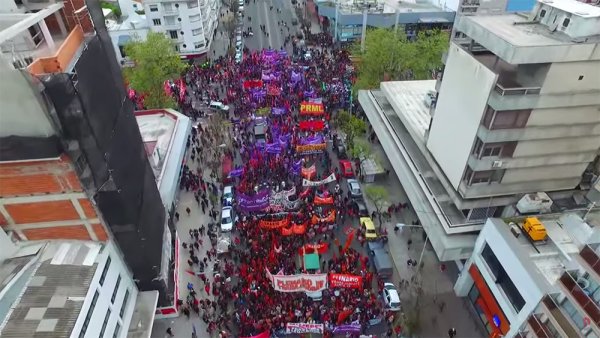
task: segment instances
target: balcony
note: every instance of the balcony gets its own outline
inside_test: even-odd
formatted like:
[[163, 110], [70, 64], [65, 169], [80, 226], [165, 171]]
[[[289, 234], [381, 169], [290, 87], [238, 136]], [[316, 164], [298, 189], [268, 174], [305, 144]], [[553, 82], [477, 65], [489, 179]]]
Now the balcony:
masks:
[[585, 263], [596, 275], [596, 277], [600, 279], [600, 258], [596, 252], [588, 245], [587, 245], [581, 250], [580, 255], [580, 257]]
[[591, 324], [598, 328], [600, 324], [600, 308], [596, 302], [589, 295], [590, 290], [589, 289], [592, 281], [584, 278], [580, 278], [576, 281], [569, 272], [566, 272], [559, 278], [560, 284], [565, 291], [568, 298], [578, 305], [588, 317]]
[[181, 23], [176, 21], [177, 20], [165, 20], [163, 26], [164, 29], [169, 30], [180, 30], [181, 28]]
[[542, 303], [551, 317], [554, 319], [560, 329], [569, 337], [577, 337], [581, 335], [580, 331], [570, 318], [567, 313], [563, 312], [561, 308], [554, 300], [551, 296], [547, 295], [542, 299]]
[[35, 75], [39, 75], [49, 73], [53, 73], [62, 72], [68, 69], [71, 62], [79, 50], [84, 40], [84, 34], [82, 28], [77, 25], [65, 39], [57, 50], [53, 55], [38, 58], [27, 67], [29, 72]]
[[532, 332], [536, 337], [543, 338], [559, 338], [553, 334], [553, 330], [549, 327], [548, 322], [544, 323], [540, 320], [540, 315], [536, 314], [531, 314], [527, 321], [532, 330]]
[[512, 87], [506, 88], [502, 85], [498, 83], [495, 86], [494, 90], [502, 96], [511, 95], [539, 95], [541, 90], [541, 87]]

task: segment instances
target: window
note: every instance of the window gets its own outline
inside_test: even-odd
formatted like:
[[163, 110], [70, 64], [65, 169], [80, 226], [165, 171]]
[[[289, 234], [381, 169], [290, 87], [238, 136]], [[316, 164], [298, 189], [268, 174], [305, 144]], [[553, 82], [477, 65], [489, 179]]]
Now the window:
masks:
[[176, 30], [170, 30], [169, 32], [168, 30], [170, 38], [173, 39], [178, 39], [178, 35]]
[[174, 10], [173, 4], [169, 3], [163, 3], [162, 6], [163, 6], [163, 10], [166, 12], [173, 12]]
[[502, 145], [494, 144], [489, 144], [484, 147], [482, 152], [481, 157], [499, 157], [502, 151]]
[[579, 81], [583, 80], [584, 76], [582, 75], [581, 74], [578, 78]]
[[198, 1], [188, 1], [187, 3], [187, 7], [190, 8], [194, 8], [198, 7]]
[[87, 313], [81, 330], [79, 336], [79, 338], [83, 338], [85, 335], [91, 318], [97, 301], [99, 296], [99, 294], [98, 290], [96, 290], [89, 308]]
[[503, 169], [496, 170], [474, 171], [469, 167], [467, 165], [463, 179], [467, 185], [482, 183], [498, 183], [502, 180], [505, 170]]
[[540, 18], [544, 18], [546, 14], [546, 10], [544, 9], [543, 8], [540, 12]]
[[483, 142], [478, 138], [477, 138], [473, 147], [473, 149], [472, 154], [479, 158], [479, 155], [481, 150], [483, 146]]
[[508, 110], [498, 111], [488, 106], [485, 114], [483, 120], [483, 125], [487, 128], [491, 130], [500, 129], [505, 129], [522, 128], [526, 126], [531, 111], [530, 109], [518, 110]]
[[570, 22], [570, 18], [565, 18], [563, 21], [562, 25], [564, 28], [568, 27], [568, 26]]
[[525, 304], [525, 301], [519, 291], [510, 278], [492, 250], [486, 242], [486, 244], [481, 254], [481, 255], [493, 276], [498, 287], [503, 290], [509, 301], [518, 313], [522, 309]]
[[187, 46], [188, 45], [184, 44], [183, 43], [182, 48], [186, 49], [184, 48], [187, 48]]
[[196, 22], [200, 21], [201, 17], [200, 14], [196, 14], [196, 15], [189, 16], [189, 21], [192, 22]]
[[106, 312], [104, 320], [99, 336], [99, 338], [101, 338], [103, 337], [106, 330], [107, 325], [110, 318], [111, 311], [109, 307]]
[[158, 5], [149, 5], [150, 12], [157, 12], [158, 10]]
[[119, 275], [112, 294], [111, 299], [111, 304], [114, 304], [114, 301], [116, 297], [119, 287], [120, 286], [121, 276]]
[[124, 296], [122, 304], [119, 315], [122, 319], [126, 308], [129, 296], [129, 290], [126, 290], [126, 292]]
[[113, 335], [113, 338], [117, 338], [119, 335], [121, 327], [121, 326], [117, 321]]
[[166, 18], [165, 16], [165, 24], [168, 25], [174, 25], [176, 24], [175, 17], [171, 16], [167, 16]]
[[152, 21], [154, 26], [160, 26], [161, 24], [161, 19], [153, 19]]
[[192, 35], [196, 36], [201, 34], [202, 33], [202, 29], [195, 29], [193, 30], [192, 31]]
[[99, 282], [100, 285], [102, 286], [105, 280], [108, 270], [110, 266], [111, 261], [111, 257], [110, 256], [108, 257], [101, 275]]

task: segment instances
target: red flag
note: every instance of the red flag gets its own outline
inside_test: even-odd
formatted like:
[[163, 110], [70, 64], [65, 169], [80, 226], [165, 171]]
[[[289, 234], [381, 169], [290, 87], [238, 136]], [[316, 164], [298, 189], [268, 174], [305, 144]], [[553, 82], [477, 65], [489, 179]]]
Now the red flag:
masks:
[[356, 231], [352, 231], [348, 236], [343, 249], [342, 253], [346, 251], [350, 246], [354, 238], [355, 232]]

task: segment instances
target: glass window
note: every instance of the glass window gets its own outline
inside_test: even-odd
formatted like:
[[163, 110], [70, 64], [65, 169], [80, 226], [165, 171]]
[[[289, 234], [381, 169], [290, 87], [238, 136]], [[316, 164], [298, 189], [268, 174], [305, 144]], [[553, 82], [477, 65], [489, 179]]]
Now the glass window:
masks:
[[127, 304], [129, 296], [129, 290], [126, 290], [126, 292], [123, 299], [122, 305], [120, 311], [120, 317], [122, 318], [124, 314]]
[[111, 263], [111, 258], [109, 255], [108, 257], [101, 275], [99, 282], [100, 285], [102, 286], [104, 282], [108, 271]]
[[101, 330], [99, 334], [99, 338], [100, 338], [104, 337], [104, 333], [105, 333], [108, 322], [110, 318], [111, 311], [109, 307], [106, 312], [103, 324]]
[[177, 31], [175, 30], [170, 30], [169, 33], [170, 38], [173, 39], [177, 39], [178, 37]]
[[189, 21], [192, 22], [197, 22], [201, 20], [201, 18], [200, 14], [196, 14], [196, 15], [189, 16]]
[[158, 10], [158, 5], [149, 5], [150, 11], [151, 12], [157, 12]]
[[566, 28], [566, 26], [567, 28], [570, 22], [570, 18], [565, 18], [562, 24], [562, 26]]
[[118, 338], [120, 331], [121, 327], [120, 323], [117, 322], [115, 328], [113, 335], [113, 338]]
[[498, 287], [503, 290], [507, 298], [518, 313], [525, 305], [525, 301], [517, 288], [506, 272], [502, 265], [487, 243], [486, 244], [481, 254], [481, 255], [493, 276]]
[[479, 158], [479, 156], [481, 149], [483, 145], [483, 142], [478, 138], [477, 137], [474, 145], [472, 154]]
[[195, 43], [194, 46], [195, 49], [198, 49], [204, 47], [204, 43], [202, 42], [198, 42], [200, 43]]
[[114, 301], [116, 297], [120, 284], [121, 278], [121, 276], [119, 275], [115, 286], [111, 297], [111, 303], [115, 304], [114, 303]]
[[495, 157], [500, 156], [500, 155], [502, 151], [502, 145], [493, 144], [489, 144], [484, 147], [482, 152], [481, 157]]
[[83, 338], [85, 335], [91, 318], [97, 301], [99, 296], [99, 294], [98, 290], [96, 290], [89, 308], [87, 313], [79, 335], [79, 338]]
[[161, 19], [153, 19], [152, 21], [154, 26], [158, 26], [161, 25]]

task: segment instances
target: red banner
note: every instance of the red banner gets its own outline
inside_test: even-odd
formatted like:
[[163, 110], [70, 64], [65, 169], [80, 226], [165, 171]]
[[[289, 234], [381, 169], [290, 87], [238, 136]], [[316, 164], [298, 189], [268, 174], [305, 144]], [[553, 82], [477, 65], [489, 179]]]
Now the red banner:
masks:
[[311, 188], [306, 188], [306, 189], [301, 192], [300, 191], [299, 198], [302, 199], [308, 196], [312, 190]]
[[317, 196], [315, 196], [314, 200], [314, 204], [317, 205], [322, 205], [333, 204], [334, 202], [333, 197], [329, 196], [329, 197], [324, 198]]
[[259, 225], [261, 228], [266, 229], [276, 229], [284, 227], [288, 227], [289, 223], [288, 219], [285, 219], [281, 220], [270, 221], [264, 220], [260, 220]]
[[302, 177], [308, 179], [312, 179], [316, 174], [316, 168], [314, 164], [308, 168], [303, 168], [301, 169], [301, 173]]
[[301, 130], [320, 131], [324, 129], [325, 125], [324, 121], [319, 120], [316, 120], [312, 121], [300, 121], [299, 123], [299, 127]]
[[268, 330], [254, 336], [244, 337], [241, 338], [269, 338], [270, 336], [270, 331]]
[[306, 231], [306, 226], [302, 224], [297, 224], [299, 225], [293, 225], [292, 228], [293, 233], [297, 235], [303, 235]]
[[272, 85], [271, 85], [267, 87], [267, 95], [274, 96], [278, 96], [281, 94], [281, 90], [279, 87]]
[[324, 107], [322, 103], [318, 103], [308, 102], [305, 101], [300, 104], [300, 114], [303, 115], [323, 115], [325, 112]]
[[316, 224], [320, 222], [321, 221], [325, 223], [331, 223], [335, 222], [336, 217], [336, 213], [335, 210], [332, 210], [329, 214], [328, 216], [321, 218], [315, 215], [313, 215], [312, 220], [312, 224]]
[[281, 230], [281, 234], [284, 236], [289, 236], [293, 235], [293, 231], [292, 228], [282, 227]]
[[244, 89], [257, 88], [259, 88], [263, 86], [263, 84], [262, 80], [246, 80], [248, 81], [244, 81], [243, 84]]
[[346, 274], [337, 274], [329, 273], [329, 284], [330, 288], [351, 288], [358, 289], [362, 288], [362, 276]]
[[301, 255], [315, 253], [315, 250], [318, 254], [322, 255], [325, 254], [328, 250], [329, 246], [328, 243], [324, 242], [325, 243], [311, 244], [306, 244], [298, 249], [298, 254]]

